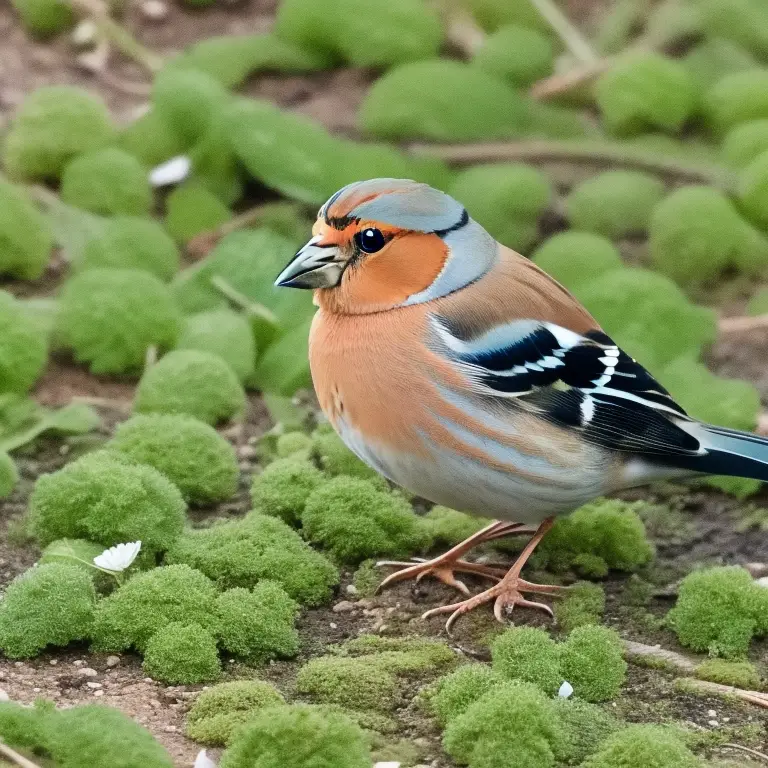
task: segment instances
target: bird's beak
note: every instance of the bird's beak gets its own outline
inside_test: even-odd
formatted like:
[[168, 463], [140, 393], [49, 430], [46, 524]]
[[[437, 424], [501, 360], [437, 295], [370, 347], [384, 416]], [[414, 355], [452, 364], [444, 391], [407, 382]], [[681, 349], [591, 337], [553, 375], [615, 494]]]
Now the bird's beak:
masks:
[[321, 244], [322, 235], [316, 235], [300, 250], [275, 280], [276, 287], [288, 287], [304, 289], [330, 288], [336, 286], [340, 282], [346, 263], [340, 254], [337, 244]]

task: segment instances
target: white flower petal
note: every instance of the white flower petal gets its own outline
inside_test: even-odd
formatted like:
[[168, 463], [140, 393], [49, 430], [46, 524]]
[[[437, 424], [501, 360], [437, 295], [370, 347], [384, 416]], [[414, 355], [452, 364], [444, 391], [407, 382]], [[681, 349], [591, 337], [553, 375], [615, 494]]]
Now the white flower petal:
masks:
[[179, 183], [185, 180], [189, 175], [191, 168], [191, 161], [189, 157], [184, 155], [180, 155], [171, 159], [152, 169], [149, 174], [149, 181], [153, 187], [163, 187]]
[[107, 549], [93, 559], [94, 564], [100, 568], [115, 572], [121, 572], [130, 566], [136, 558], [141, 548], [141, 540], [136, 542], [122, 543]]
[[217, 768], [216, 763], [208, 757], [205, 748], [198, 753], [193, 768]]
[[561, 685], [558, 692], [558, 696], [564, 698], [569, 698], [573, 694], [574, 690], [572, 686], [568, 681], [564, 681]]

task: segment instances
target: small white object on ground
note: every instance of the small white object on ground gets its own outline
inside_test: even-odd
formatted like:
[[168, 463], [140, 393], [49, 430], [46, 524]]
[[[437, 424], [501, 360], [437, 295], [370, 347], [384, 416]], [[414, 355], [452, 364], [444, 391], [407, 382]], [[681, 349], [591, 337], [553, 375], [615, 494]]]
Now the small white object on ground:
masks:
[[572, 695], [574, 690], [572, 686], [568, 681], [564, 681], [561, 685], [558, 691], [558, 696], [564, 698], [568, 698]]
[[205, 749], [202, 749], [198, 754], [196, 758], [194, 763], [193, 768], [217, 768], [216, 763], [210, 758], [209, 758]]
[[763, 576], [755, 580], [755, 584], [761, 587], [768, 588], [768, 576]]
[[185, 155], [179, 155], [157, 166], [150, 171], [149, 176], [149, 180], [152, 186], [158, 188], [177, 184], [185, 180], [188, 176], [191, 170], [191, 161], [189, 157]]
[[98, 37], [98, 29], [96, 25], [92, 20], [88, 19], [78, 23], [71, 34], [71, 38], [73, 45], [79, 49], [92, 48], [96, 46]]
[[166, 19], [169, 12], [168, 5], [160, 0], [145, 0], [140, 6], [140, 12], [147, 20], [154, 21], [162, 21]]
[[378, 762], [374, 764], [373, 768], [400, 768], [401, 764], [400, 762], [393, 761], [385, 762]]
[[111, 572], [122, 572], [132, 564], [138, 555], [141, 548], [141, 541], [121, 543], [107, 549], [99, 555], [93, 558], [94, 564], [98, 567]]

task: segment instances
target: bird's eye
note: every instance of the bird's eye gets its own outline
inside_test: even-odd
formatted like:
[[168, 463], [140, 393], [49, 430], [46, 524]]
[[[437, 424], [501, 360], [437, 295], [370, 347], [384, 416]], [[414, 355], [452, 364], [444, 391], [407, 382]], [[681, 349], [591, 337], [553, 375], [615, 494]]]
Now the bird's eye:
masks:
[[355, 241], [360, 250], [366, 253], [373, 253], [382, 249], [386, 243], [385, 237], [379, 229], [373, 228], [367, 228], [355, 234]]

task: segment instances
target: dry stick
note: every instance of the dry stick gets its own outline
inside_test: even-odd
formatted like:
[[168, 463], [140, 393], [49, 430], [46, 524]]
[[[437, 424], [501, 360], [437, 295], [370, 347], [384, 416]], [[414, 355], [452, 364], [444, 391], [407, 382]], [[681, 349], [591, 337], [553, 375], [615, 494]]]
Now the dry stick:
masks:
[[665, 649], [658, 645], [652, 646], [637, 642], [624, 640], [624, 654], [628, 661], [639, 660], [654, 662], [661, 662], [667, 666], [673, 667], [677, 670], [686, 674], [692, 673], [698, 665], [696, 660], [677, 652]]
[[0, 740], [0, 754], [22, 768], [41, 768], [38, 765], [17, 752]]
[[566, 47], [578, 61], [588, 64], [596, 62], [599, 58], [597, 54], [586, 39], [555, 4], [552, 0], [529, 0], [542, 17], [558, 35]]
[[706, 693], [718, 695], [734, 696], [746, 702], [768, 709], [768, 694], [756, 691], [749, 691], [730, 686], [692, 678], [681, 678], [676, 682], [686, 689]]
[[578, 68], [549, 76], [538, 81], [532, 85], [529, 94], [533, 99], [543, 101], [561, 95], [591, 82], [609, 69], [613, 64], [616, 58], [612, 57], [599, 60]]
[[733, 743], [726, 743], [722, 745], [722, 748], [729, 748], [739, 750], [758, 758], [764, 760], [768, 763], [768, 755], [753, 749], [749, 748], [745, 746]]
[[764, 329], [768, 330], [768, 314], [753, 316], [742, 316], [722, 318], [719, 320], [718, 329], [721, 334], [741, 333]]

